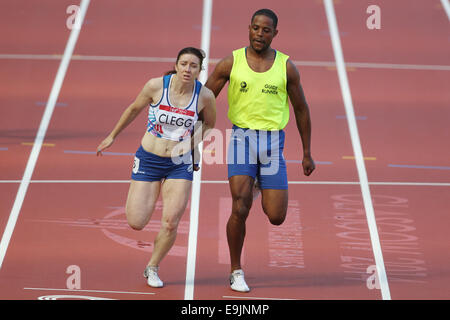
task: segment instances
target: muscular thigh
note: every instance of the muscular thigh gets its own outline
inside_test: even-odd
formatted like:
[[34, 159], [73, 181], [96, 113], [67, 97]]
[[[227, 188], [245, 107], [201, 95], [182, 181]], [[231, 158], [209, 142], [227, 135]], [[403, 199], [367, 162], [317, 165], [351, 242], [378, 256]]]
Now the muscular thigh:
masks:
[[126, 211], [128, 220], [136, 224], [146, 224], [150, 218], [152, 214], [155, 207], [156, 202], [159, 196], [160, 191], [161, 183], [160, 181], [136, 181], [132, 180], [130, 186], [126, 206]]
[[[258, 174], [259, 183], [261, 189], [288, 189], [288, 184], [286, 163], [283, 154], [285, 133], [282, 131], [267, 132], [268, 137], [260, 140], [260, 157], [261, 163], [259, 167]], [[275, 192], [277, 193], [284, 194], [283, 192]]]
[[186, 209], [187, 203], [191, 195], [191, 187], [192, 183], [190, 180], [182, 179], [168, 179], [163, 182], [162, 188], [163, 208], [163, 219], [170, 220], [174, 222], [178, 222], [181, 217]]
[[265, 213], [271, 221], [276, 222], [282, 223], [284, 220], [286, 215], [288, 204], [288, 189], [261, 189], [262, 202], [262, 206]]

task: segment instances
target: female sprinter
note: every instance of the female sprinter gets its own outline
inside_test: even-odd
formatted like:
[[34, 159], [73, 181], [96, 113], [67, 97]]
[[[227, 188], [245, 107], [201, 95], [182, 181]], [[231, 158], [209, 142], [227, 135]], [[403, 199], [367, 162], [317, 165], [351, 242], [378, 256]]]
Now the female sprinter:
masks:
[[132, 104], [125, 110], [111, 133], [97, 148], [97, 155], [101, 155], [102, 151], [111, 146], [116, 138], [136, 117], [145, 107], [149, 106], [149, 113], [147, 129], [141, 141], [141, 145], [135, 155], [126, 207], [127, 222], [134, 230], [142, 230], [150, 220], [160, 193], [162, 194], [163, 205], [161, 227], [155, 240], [151, 258], [144, 272], [148, 285], [152, 287], [162, 287], [163, 283], [158, 276], [159, 264], [174, 244], [176, 238], [178, 225], [187, 205], [190, 193], [194, 170], [198, 170], [192, 159], [191, 152], [196, 146], [215, 125], [216, 111], [214, 94], [197, 80], [205, 54], [199, 49], [188, 47], [181, 50], [176, 59], [175, 69], [162, 77], [150, 79]]

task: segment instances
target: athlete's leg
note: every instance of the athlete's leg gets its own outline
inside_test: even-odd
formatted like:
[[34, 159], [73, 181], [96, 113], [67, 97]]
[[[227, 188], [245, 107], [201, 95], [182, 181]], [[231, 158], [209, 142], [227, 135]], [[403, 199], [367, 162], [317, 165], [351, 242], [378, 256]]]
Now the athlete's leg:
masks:
[[273, 132], [269, 132], [268, 135], [267, 144], [260, 141], [260, 151], [263, 150], [264, 160], [259, 169], [258, 176], [259, 184], [261, 189], [262, 203], [263, 210], [273, 225], [279, 225], [283, 223], [286, 217], [288, 202], [288, 184], [286, 163], [283, 154], [285, 135], [284, 131]]
[[253, 199], [254, 177], [243, 175], [236, 175], [229, 178], [229, 184], [232, 197], [232, 212], [227, 224], [227, 237], [230, 255], [231, 265], [231, 271], [241, 269], [241, 256], [246, 230], [245, 224], [252, 204]]
[[270, 223], [274, 225], [281, 225], [284, 221], [286, 217], [287, 210], [288, 204], [288, 189], [261, 189], [262, 201], [262, 206], [263, 210], [269, 219]]
[[159, 196], [161, 185], [161, 181], [138, 181], [132, 180], [130, 186], [126, 206], [126, 215], [128, 223], [134, 230], [140, 230], [144, 228], [150, 219], [154, 210], [156, 202]]
[[163, 210], [162, 215], [161, 228], [155, 240], [152, 256], [148, 265], [157, 267], [161, 261], [165, 256], [173, 245], [175, 241], [179, 222], [186, 208], [190, 193], [192, 181], [181, 179], [166, 179], [162, 185]]

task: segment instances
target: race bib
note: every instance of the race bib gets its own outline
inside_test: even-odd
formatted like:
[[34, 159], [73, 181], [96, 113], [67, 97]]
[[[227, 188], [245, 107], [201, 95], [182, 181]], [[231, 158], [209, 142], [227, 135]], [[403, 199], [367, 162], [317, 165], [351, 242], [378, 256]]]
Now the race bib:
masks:
[[135, 156], [132, 170], [134, 174], [137, 174], [139, 169], [140, 161], [140, 159], [136, 157]]

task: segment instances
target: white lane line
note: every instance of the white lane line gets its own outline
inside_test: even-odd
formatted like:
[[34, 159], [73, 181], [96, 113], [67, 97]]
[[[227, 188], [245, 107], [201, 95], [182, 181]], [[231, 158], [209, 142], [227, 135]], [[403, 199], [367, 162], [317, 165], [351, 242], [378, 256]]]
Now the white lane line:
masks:
[[[91, 184], [106, 184], [110, 183], [115, 184], [121, 184], [130, 183], [130, 180], [31, 180], [30, 183], [41, 184], [59, 184], [57, 183], [66, 184]], [[387, 181], [383, 182], [369, 182], [369, 185], [388, 186], [412, 186], [449, 187], [450, 183], [446, 183], [420, 182], [392, 182]], [[357, 181], [289, 181], [288, 184], [309, 185], [358, 185], [361, 183]], [[201, 183], [204, 184], [226, 184], [229, 182], [226, 180], [202, 180]], [[21, 183], [21, 180], [0, 180], [0, 184], [10, 184]]]
[[12, 209], [0, 243], [0, 270], [17, 220], [32, 176], [46, 133], [65, 75], [79, 35], [81, 28], [90, 0], [82, 0], [78, 14], [77, 19], [80, 23], [79, 27], [74, 27], [71, 32], [57, 73], [49, 97], [32, 149], [16, 196], [14, 204]]
[[[186, 270], [185, 291], [184, 300], [194, 300], [194, 289], [196, 260], [197, 244], [198, 228], [198, 221], [200, 202], [201, 176], [202, 170], [202, 162], [203, 142], [201, 142], [198, 147], [200, 155], [200, 169], [194, 172], [194, 177], [192, 185], [189, 231], [188, 246]], [[204, 0], [203, 3], [202, 29], [201, 38], [201, 49], [205, 52], [204, 69], [200, 75], [199, 81], [204, 84], [206, 82], [208, 74], [209, 55], [211, 30], [212, 10], [212, 0]]]
[[[425, 70], [446, 71], [450, 71], [450, 65], [434, 65], [412, 64], [395, 64], [381, 63], [359, 62], [345, 62], [346, 67], [377, 69], [388, 69], [411, 70]], [[121, 56], [102, 56], [80, 55], [75, 55], [70, 59], [74, 60], [85, 61], [124, 62], [138, 62], [161, 63], [172, 63], [176, 61], [176, 57], [143, 57]], [[55, 54], [0, 54], [0, 59], [5, 59], [16, 60], [20, 59], [29, 60], [60, 60], [63, 55]], [[336, 67], [336, 63], [333, 61], [307, 61], [293, 60], [293, 63], [298, 66], [323, 67]], [[210, 58], [207, 64], [215, 64], [221, 60], [217, 58]]]
[[[424, 186], [449, 187], [450, 183], [444, 183], [422, 182], [391, 182], [388, 181], [384, 182], [368, 182], [369, 185], [390, 186]], [[288, 184], [299, 185], [360, 185], [360, 181], [288, 181]], [[202, 183], [209, 184], [226, 184], [229, 182], [226, 180], [203, 180]]]
[[418, 182], [369, 182], [370, 185], [389, 186], [421, 186], [440, 187], [449, 187], [450, 183], [436, 183]]
[[98, 61], [105, 61], [128, 62], [146, 62], [167, 63], [173, 63], [177, 60], [176, 59], [175, 57], [138, 57], [116, 56], [99, 56], [79, 55], [73, 55], [72, 60]]
[[136, 292], [120, 291], [116, 291], [96, 290], [74, 289], [68, 289], [48, 288], [22, 288], [25, 290], [49, 291], [54, 291], [75, 292], [81, 292], [102, 293], [106, 293], [123, 294], [127, 294], [146, 295], [155, 295], [155, 293], [147, 292]]
[[343, 53], [340, 41], [339, 32], [332, 0], [324, 0], [325, 9], [331, 36], [332, 45], [335, 57], [340, 85], [347, 117], [350, 133], [360, 184], [370, 235], [380, 287], [383, 300], [390, 300], [391, 298], [382, 251], [377, 228], [372, 200], [360, 141], [358, 131], [349, 84], [348, 82]]
[[446, 13], [449, 20], [450, 22], [450, 5], [449, 0], [441, 0], [442, 5]]
[[442, 65], [429, 65], [407, 64], [390, 64], [382, 63], [350, 62], [346, 62], [346, 67], [362, 68], [385, 69], [389, 69], [412, 70], [429, 70], [446, 71], [450, 71], [450, 66]]
[[[446, 71], [450, 71], [450, 65], [434, 65], [412, 64], [403, 64], [381, 63], [359, 62], [346, 62], [345, 65], [347, 67], [359, 68], [376, 69], [388, 69], [411, 70], [429, 70]], [[336, 63], [331, 61], [295, 61], [294, 59], [293, 63], [298, 66], [323, 67], [336, 67]]]
[[62, 56], [63, 55], [55, 54], [0, 54], [0, 59], [13, 60], [61, 60]]
[[130, 183], [130, 180], [31, 180], [31, 183], [69, 183], [67, 184], [74, 183], [100, 183]]

